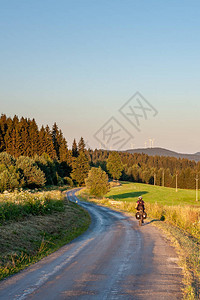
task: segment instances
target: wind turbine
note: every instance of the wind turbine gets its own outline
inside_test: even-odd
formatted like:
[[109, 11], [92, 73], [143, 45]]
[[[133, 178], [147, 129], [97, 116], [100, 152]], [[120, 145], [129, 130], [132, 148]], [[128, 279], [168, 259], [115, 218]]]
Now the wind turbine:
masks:
[[152, 147], [154, 147], [155, 138], [153, 138], [152, 141]]
[[155, 139], [153, 138], [149, 138], [149, 144], [150, 148], [153, 148]]
[[133, 143], [131, 143], [131, 149], [134, 149], [135, 144]]
[[149, 138], [149, 147], [152, 148], [152, 140], [153, 139]]

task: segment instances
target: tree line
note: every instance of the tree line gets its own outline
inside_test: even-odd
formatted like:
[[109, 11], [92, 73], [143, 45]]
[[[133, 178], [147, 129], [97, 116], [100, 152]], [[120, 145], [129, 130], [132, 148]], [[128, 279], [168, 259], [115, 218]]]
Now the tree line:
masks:
[[0, 123], [0, 191], [22, 187], [38, 187], [46, 185], [60, 185], [65, 183], [72, 184], [84, 185], [90, 169], [93, 167], [100, 168], [104, 171], [112, 178], [136, 182], [160, 185], [168, 187], [175, 187], [177, 181], [179, 188], [195, 189], [195, 177], [200, 174], [200, 164], [186, 159], [179, 159], [171, 157], [150, 156], [138, 153], [132, 154], [125, 152], [116, 152], [97, 149], [86, 149], [85, 143], [82, 137], [78, 143], [74, 140], [71, 149], [68, 149], [67, 141], [55, 122], [50, 130], [48, 125], [39, 129], [35, 119], [19, 118], [15, 116], [11, 118], [1, 114]]
[[[138, 153], [132, 154], [125, 152], [118, 152], [123, 166], [122, 176], [121, 174], [120, 179], [122, 180], [142, 183], [153, 184], [161, 186], [176, 188], [176, 181], [179, 188], [188, 189], [195, 189], [196, 185], [196, 179], [197, 175], [200, 179], [200, 162], [191, 161], [187, 159], [178, 159], [173, 157], [155, 156], [149, 156], [146, 154], [142, 154]], [[90, 151], [91, 161], [94, 166], [101, 166], [103, 170], [107, 170], [106, 162], [109, 156], [110, 151], [98, 150], [93, 150], [95, 151]]]

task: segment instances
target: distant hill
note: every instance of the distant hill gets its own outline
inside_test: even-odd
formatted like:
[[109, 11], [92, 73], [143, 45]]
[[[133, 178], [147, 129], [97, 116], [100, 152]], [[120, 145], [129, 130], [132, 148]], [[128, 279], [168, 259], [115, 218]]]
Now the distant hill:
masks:
[[186, 154], [178, 153], [174, 151], [169, 150], [162, 148], [156, 147], [154, 148], [148, 148], [130, 149], [129, 149], [124, 152], [133, 153], [142, 153], [146, 154], [150, 156], [157, 156], [155, 155], [161, 156], [165, 156], [179, 158], [184, 158], [189, 160], [193, 160], [197, 162], [200, 161], [200, 152], [198, 152], [194, 154]]

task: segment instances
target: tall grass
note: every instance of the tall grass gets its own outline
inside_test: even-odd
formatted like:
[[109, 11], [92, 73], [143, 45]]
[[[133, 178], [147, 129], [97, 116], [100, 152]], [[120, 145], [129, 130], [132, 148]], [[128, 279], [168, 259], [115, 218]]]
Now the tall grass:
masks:
[[146, 203], [146, 207], [149, 217], [156, 218], [161, 220], [165, 220], [171, 224], [176, 226], [186, 231], [196, 238], [200, 239], [200, 208], [196, 207], [186, 206], [163, 206], [159, 204], [155, 203], [156, 204], [152, 204]]
[[25, 217], [29, 215], [43, 215], [52, 213], [54, 211], [64, 211], [64, 197], [60, 191], [44, 192], [39, 192], [33, 193], [29, 191], [22, 191], [20, 192], [16, 191], [12, 193], [5, 192], [7, 193], [0, 194], [0, 226], [7, 221], [12, 220], [18, 220]]

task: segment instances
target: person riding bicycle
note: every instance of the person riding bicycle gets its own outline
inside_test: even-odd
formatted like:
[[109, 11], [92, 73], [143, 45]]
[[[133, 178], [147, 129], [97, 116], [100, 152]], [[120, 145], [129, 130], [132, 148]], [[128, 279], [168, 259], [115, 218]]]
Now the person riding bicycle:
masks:
[[137, 210], [138, 211], [142, 210], [144, 213], [145, 208], [144, 203], [142, 196], [139, 196], [138, 199], [137, 203], [136, 201], [136, 206], [135, 207]]

